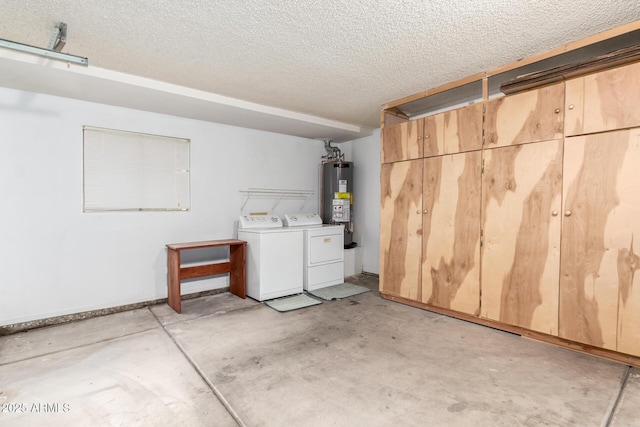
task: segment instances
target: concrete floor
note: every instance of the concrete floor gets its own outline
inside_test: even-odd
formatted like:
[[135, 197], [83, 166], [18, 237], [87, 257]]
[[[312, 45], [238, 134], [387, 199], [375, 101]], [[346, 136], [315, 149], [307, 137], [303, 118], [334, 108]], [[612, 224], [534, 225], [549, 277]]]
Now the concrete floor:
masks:
[[183, 315], [176, 314], [166, 304], [0, 337], [0, 426], [175, 426], [494, 426], [627, 426], [640, 425], [640, 370], [381, 299], [377, 291], [377, 277], [362, 274], [348, 280], [371, 288], [373, 292], [281, 314], [262, 304], [225, 293], [183, 302]]

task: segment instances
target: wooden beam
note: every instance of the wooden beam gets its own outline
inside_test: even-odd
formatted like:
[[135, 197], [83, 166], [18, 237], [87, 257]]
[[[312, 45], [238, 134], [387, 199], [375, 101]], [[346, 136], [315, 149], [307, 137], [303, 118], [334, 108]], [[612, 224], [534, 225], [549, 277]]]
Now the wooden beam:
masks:
[[586, 59], [586, 60], [527, 74], [504, 83], [500, 86], [500, 90], [506, 95], [569, 79], [597, 72], [604, 69], [608, 69], [638, 61], [640, 61], [640, 45], [630, 46], [610, 53]]
[[410, 119], [406, 114], [397, 108], [396, 107], [386, 110], [382, 110], [382, 118], [381, 127], [383, 130], [385, 126], [390, 126], [407, 121]]
[[485, 73], [481, 72], [446, 84], [412, 95], [393, 101], [383, 105], [382, 109], [388, 109], [402, 105], [419, 99], [437, 94], [461, 86], [481, 80], [485, 77]]
[[385, 113], [388, 114], [398, 117], [405, 120], [409, 120], [409, 117], [403, 112], [397, 108], [393, 107], [395, 108], [392, 108], [385, 110]]
[[571, 42], [550, 50], [521, 59], [493, 69], [487, 72], [487, 76], [493, 76], [499, 74], [559, 55], [617, 37], [640, 29], [640, 20], [627, 24], [575, 41]]

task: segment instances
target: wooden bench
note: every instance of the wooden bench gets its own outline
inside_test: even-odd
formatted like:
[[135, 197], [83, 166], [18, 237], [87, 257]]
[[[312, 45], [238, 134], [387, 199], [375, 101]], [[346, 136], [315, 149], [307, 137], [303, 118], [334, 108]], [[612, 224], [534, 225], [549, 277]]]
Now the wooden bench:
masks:
[[[230, 274], [230, 293], [246, 299], [246, 274], [245, 270], [246, 242], [239, 240], [213, 240], [198, 242], [167, 244], [168, 280], [168, 303], [177, 313], [181, 313], [181, 280], [186, 279], [228, 273]], [[229, 260], [203, 265], [181, 267], [180, 253], [184, 250], [221, 246], [229, 246]]]

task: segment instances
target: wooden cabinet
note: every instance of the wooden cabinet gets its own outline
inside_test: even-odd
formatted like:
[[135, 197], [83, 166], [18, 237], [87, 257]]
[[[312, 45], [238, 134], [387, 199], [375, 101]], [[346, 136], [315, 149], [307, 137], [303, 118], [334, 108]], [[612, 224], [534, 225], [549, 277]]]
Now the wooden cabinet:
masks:
[[424, 157], [431, 157], [445, 154], [445, 147], [444, 140], [445, 136], [444, 113], [423, 117], [424, 125], [423, 133], [424, 137]]
[[472, 105], [449, 111], [444, 114], [444, 150], [445, 154], [449, 154], [479, 150], [482, 148], [483, 103], [478, 103]]
[[421, 299], [421, 281], [422, 211], [422, 195], [423, 159], [409, 161], [381, 164], [381, 206], [380, 221], [382, 225], [380, 229], [380, 286], [381, 292], [417, 301]]
[[562, 140], [553, 140], [544, 142], [498, 148], [485, 151], [485, 169], [482, 177], [483, 199], [483, 231], [484, 243], [482, 255], [482, 317], [553, 335], [558, 334], [558, 280], [560, 257], [561, 196], [562, 182]]
[[640, 266], [640, 251], [636, 239], [640, 238], [640, 180], [638, 176], [640, 161], [640, 127], [628, 130], [624, 130], [567, 138], [565, 146], [564, 169], [562, 244], [562, 257], [560, 281], [560, 336], [574, 341], [640, 356], [640, 276], [635, 278], [635, 272]]
[[382, 163], [387, 163], [413, 159], [423, 158], [423, 134], [424, 120], [421, 119], [407, 121], [383, 128], [382, 134], [381, 155]]
[[487, 102], [485, 124], [485, 148], [490, 148], [563, 138], [564, 104], [564, 83], [559, 83], [538, 89], [496, 99]]
[[633, 246], [634, 236], [640, 236], [640, 200], [640, 183], [636, 170], [640, 162], [640, 128], [580, 136], [550, 141], [486, 150], [483, 183], [483, 227], [484, 245], [482, 253], [482, 317], [598, 347], [640, 356], [640, 279], [635, 279], [635, 270], [640, 268], [640, 259]]
[[[382, 134], [380, 260], [380, 288], [383, 293], [416, 301], [423, 301], [443, 307], [477, 315], [479, 310], [479, 243], [480, 181], [481, 151], [456, 156], [434, 157], [449, 152], [479, 150], [482, 145], [482, 103], [448, 112], [385, 127]], [[429, 258], [422, 258], [423, 246], [428, 249]], [[428, 205], [423, 210], [423, 188]], [[423, 270], [429, 274], [423, 283]], [[451, 237], [446, 235], [453, 230]]]
[[480, 302], [479, 290], [480, 254], [480, 215], [481, 195], [480, 188], [481, 166], [481, 151], [428, 158], [424, 160], [423, 206], [422, 283], [422, 302], [434, 306], [453, 310], [477, 316], [479, 312]]
[[489, 101], [486, 108], [485, 131], [484, 171], [482, 179], [483, 203], [482, 300], [482, 317], [552, 335], [558, 335], [558, 280], [560, 256], [560, 246], [562, 170], [562, 144], [564, 87], [562, 83]]
[[640, 97], [640, 63], [633, 64], [566, 81], [566, 123], [565, 134], [568, 136], [640, 126], [640, 110], [638, 104]]
[[457, 153], [478, 150], [482, 148], [483, 103], [480, 103], [425, 117], [424, 120], [424, 157], [428, 157], [440, 155]]
[[381, 155], [382, 163], [387, 163], [462, 152], [478, 150], [482, 148], [483, 105], [479, 103], [449, 111], [384, 127], [382, 131], [382, 142]]
[[640, 62], [570, 80], [560, 83], [492, 100], [473, 105], [413, 121], [419, 129], [409, 132], [422, 135], [422, 158], [382, 164], [381, 257], [381, 294], [395, 300], [640, 366], [640, 272], [640, 189]]
[[381, 197], [380, 288], [383, 293], [475, 315], [479, 315], [480, 225], [480, 191], [481, 151], [391, 163], [381, 165]]

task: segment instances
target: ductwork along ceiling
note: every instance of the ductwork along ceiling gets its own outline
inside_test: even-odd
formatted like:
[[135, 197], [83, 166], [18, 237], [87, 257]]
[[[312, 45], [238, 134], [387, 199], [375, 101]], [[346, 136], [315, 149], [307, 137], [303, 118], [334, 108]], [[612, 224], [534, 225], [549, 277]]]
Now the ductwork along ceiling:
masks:
[[[1, 0], [0, 38], [46, 48], [55, 26], [62, 21], [69, 27], [64, 52], [89, 58], [89, 72], [79, 73], [79, 81], [49, 79], [42, 70], [30, 72], [34, 66], [42, 67], [43, 59], [17, 65], [23, 60], [0, 49], [0, 86], [37, 91], [150, 110], [142, 101], [128, 103], [116, 98], [112, 86], [86, 79], [114, 71], [102, 80], [119, 76], [131, 97], [146, 97], [155, 82], [179, 93], [179, 98], [198, 100], [183, 107], [197, 118], [225, 122], [223, 110], [213, 109], [210, 116], [198, 117], [197, 111], [205, 111], [207, 103], [230, 105], [236, 117], [242, 117], [241, 111], [271, 116], [275, 131], [325, 139], [335, 129], [334, 140], [355, 138], [379, 126], [381, 104], [541, 52], [640, 19], [640, 3], [636, 0], [577, 0], [570, 2], [546, 0], [386, 0], [267, 1], [205, 0], [56, 0]], [[148, 96], [156, 104], [167, 101]]]

